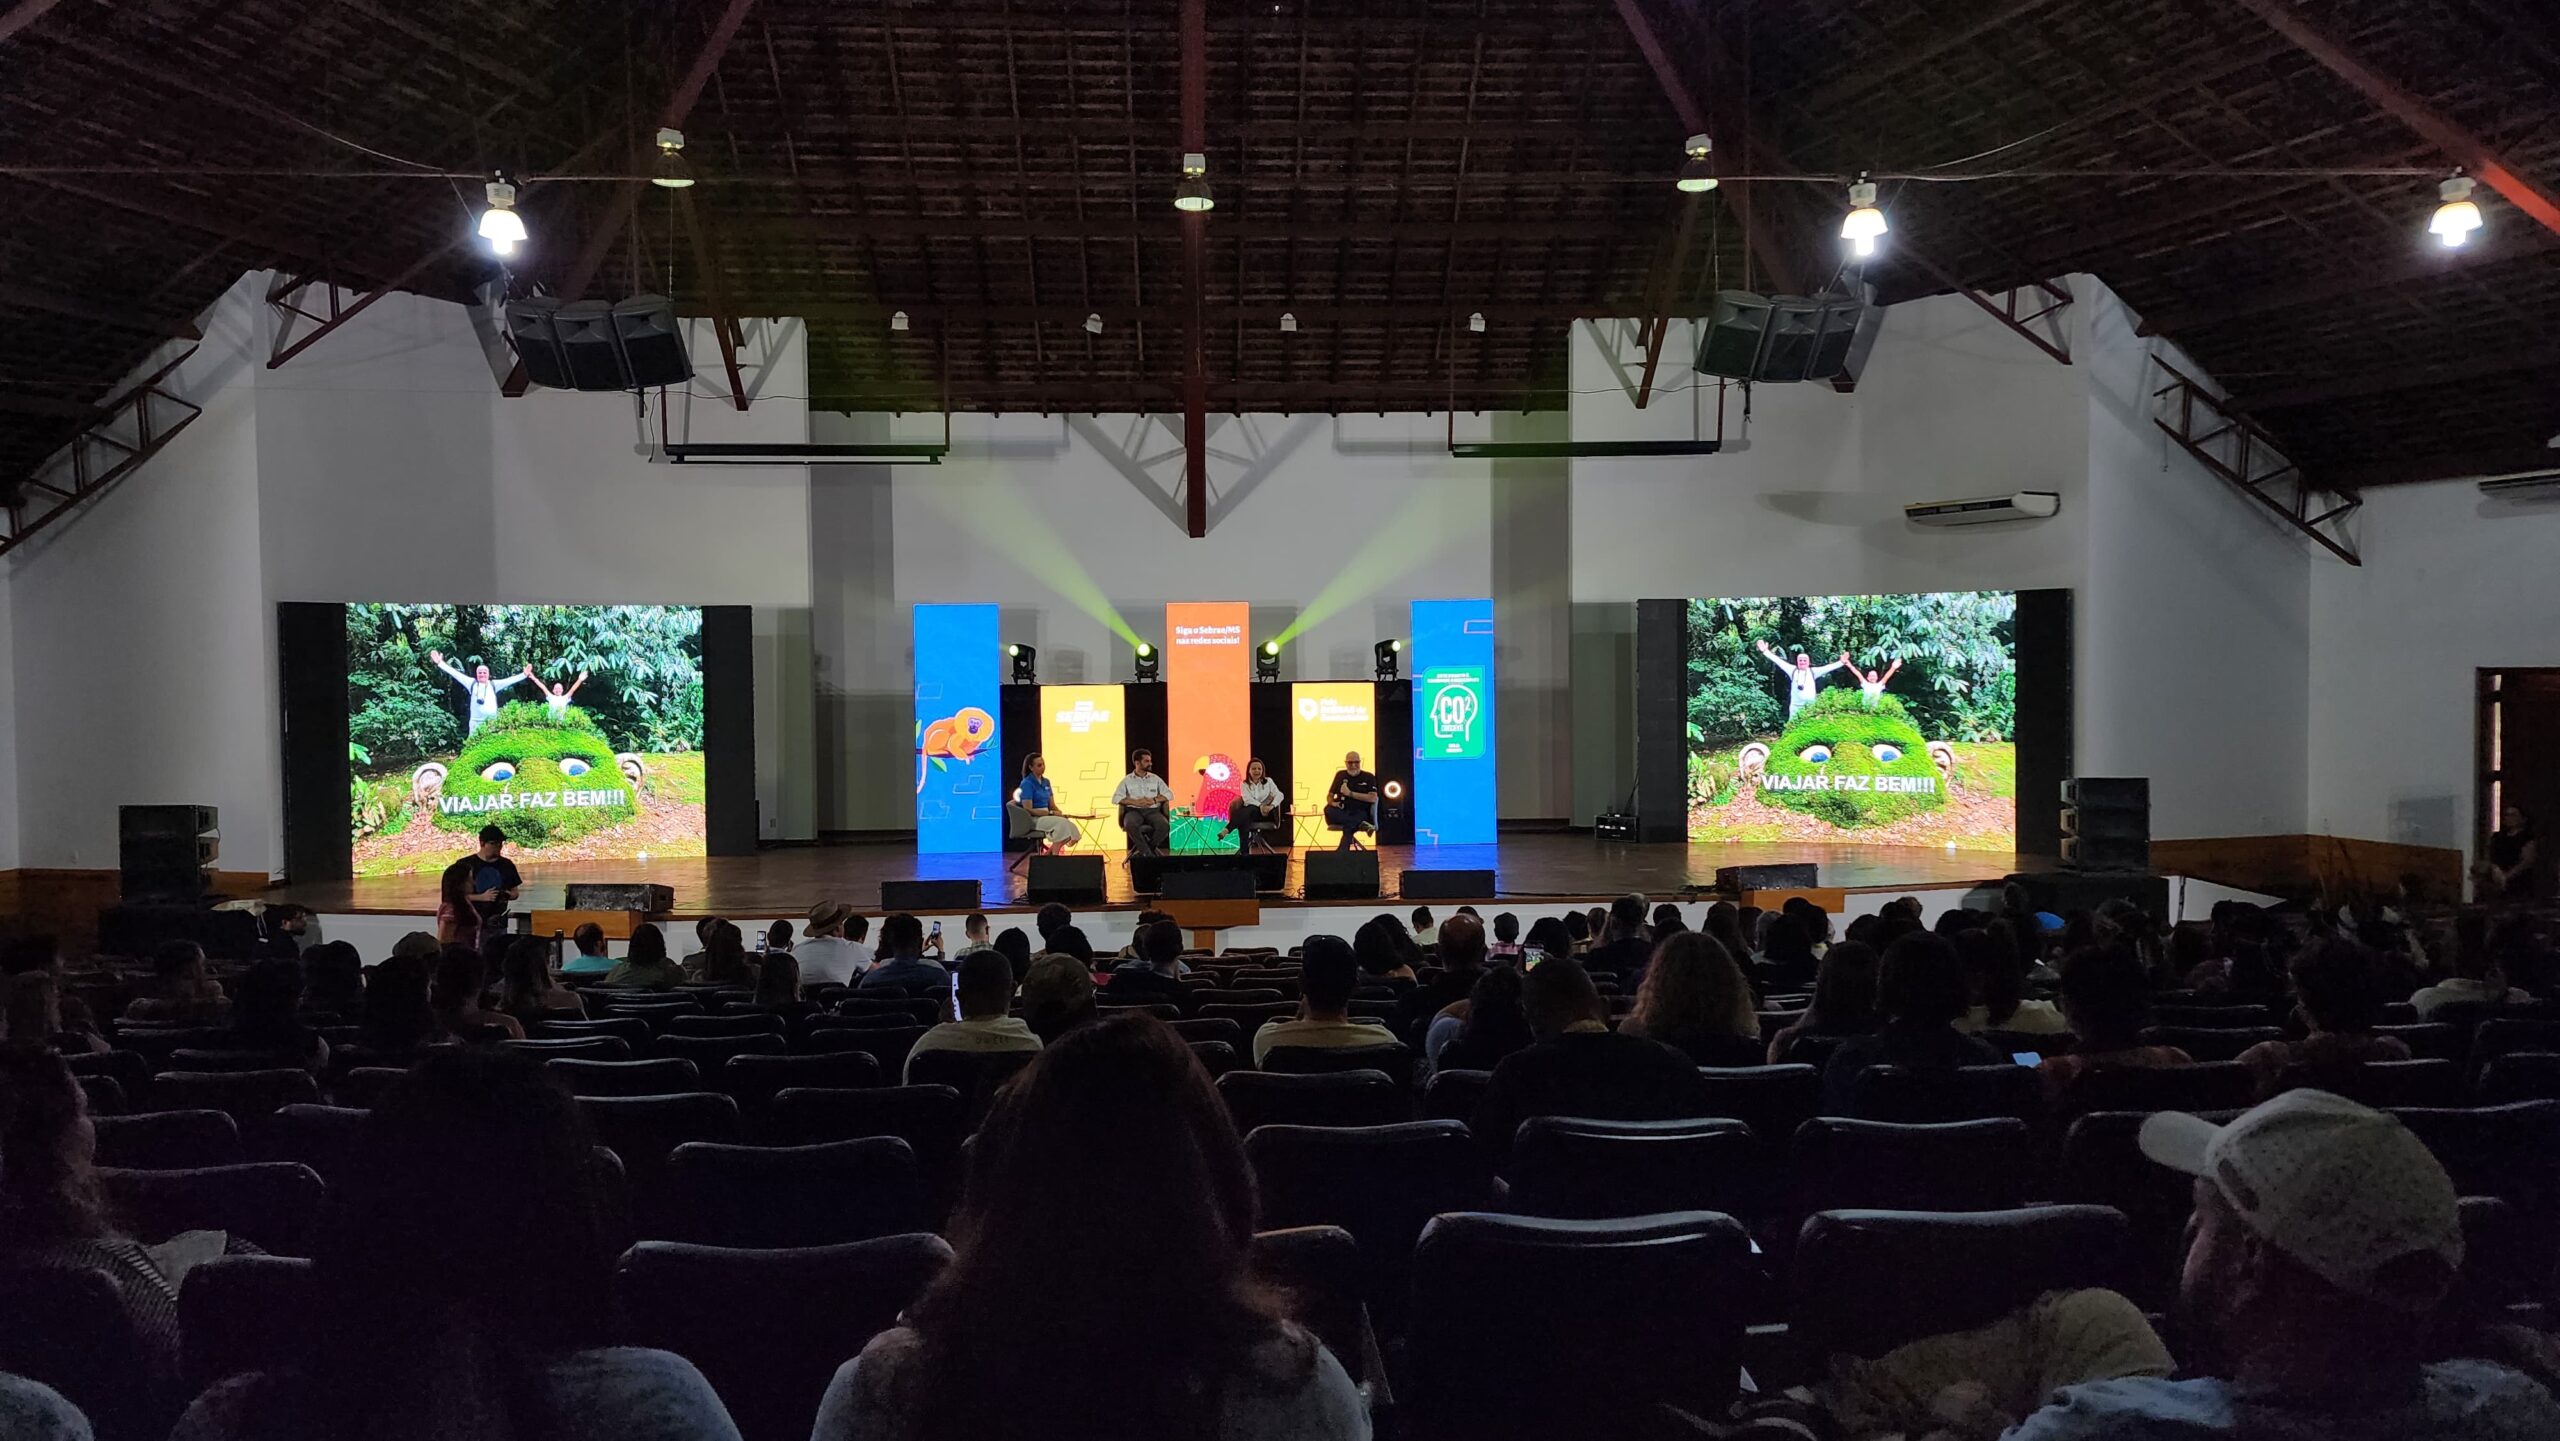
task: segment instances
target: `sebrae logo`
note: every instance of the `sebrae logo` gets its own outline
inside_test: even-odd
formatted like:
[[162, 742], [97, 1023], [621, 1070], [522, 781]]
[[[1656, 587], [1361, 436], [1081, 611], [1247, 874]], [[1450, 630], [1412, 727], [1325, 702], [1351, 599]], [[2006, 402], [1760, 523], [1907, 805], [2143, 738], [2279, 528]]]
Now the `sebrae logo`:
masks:
[[1090, 699], [1079, 699], [1071, 708], [1055, 712], [1052, 718], [1075, 735], [1085, 735], [1098, 725], [1107, 725], [1112, 719], [1112, 712], [1095, 705]]

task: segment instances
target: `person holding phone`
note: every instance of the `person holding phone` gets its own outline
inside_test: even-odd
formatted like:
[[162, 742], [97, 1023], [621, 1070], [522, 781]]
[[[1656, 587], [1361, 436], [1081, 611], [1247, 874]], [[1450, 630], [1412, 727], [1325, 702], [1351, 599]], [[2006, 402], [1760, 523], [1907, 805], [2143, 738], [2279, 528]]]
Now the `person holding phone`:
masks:
[[899, 913], [886, 917], [881, 926], [881, 961], [862, 976], [856, 988], [860, 992], [898, 991], [931, 994], [948, 988], [948, 972], [940, 963], [926, 958], [926, 934], [922, 923], [911, 914]]

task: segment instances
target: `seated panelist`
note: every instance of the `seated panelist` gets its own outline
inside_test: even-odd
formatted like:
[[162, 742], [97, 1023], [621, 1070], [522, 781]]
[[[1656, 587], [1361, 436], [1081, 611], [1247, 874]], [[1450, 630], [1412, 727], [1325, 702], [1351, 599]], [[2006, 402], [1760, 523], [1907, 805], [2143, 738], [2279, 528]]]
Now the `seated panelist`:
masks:
[[1163, 852], [1169, 841], [1172, 791], [1162, 777], [1154, 773], [1152, 752], [1142, 748], [1133, 753], [1130, 771], [1117, 786], [1112, 798], [1132, 855], [1154, 855]]

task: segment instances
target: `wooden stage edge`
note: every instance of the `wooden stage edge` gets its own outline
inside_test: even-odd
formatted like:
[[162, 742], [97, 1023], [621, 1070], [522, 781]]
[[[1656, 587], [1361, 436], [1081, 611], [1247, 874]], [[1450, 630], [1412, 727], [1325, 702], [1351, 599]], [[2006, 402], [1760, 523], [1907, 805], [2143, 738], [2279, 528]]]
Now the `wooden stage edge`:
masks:
[[[1686, 887], [1710, 888], [1721, 866], [1813, 862], [1824, 887], [1867, 893], [1995, 885], [2010, 872], [2050, 870], [2053, 860], [2010, 852], [1790, 844], [1610, 844], [1577, 834], [1523, 834], [1484, 847], [1380, 847], [1380, 901], [1401, 901], [1400, 878], [1405, 869], [1492, 869], [1496, 893], [1429, 904], [1602, 902], [1629, 891], [1675, 900]], [[820, 899], [839, 900], [876, 913], [882, 880], [977, 879], [988, 912], [1028, 911], [1025, 874], [1001, 856], [919, 855], [903, 843], [843, 843], [769, 848], [753, 856], [547, 862], [537, 855], [518, 857], [527, 881], [519, 909], [559, 909], [565, 884], [592, 881], [648, 882], [673, 887], [676, 903], [670, 917], [803, 915]], [[311, 883], [284, 883], [263, 893], [266, 899], [292, 901], [329, 915], [429, 915], [435, 910], [437, 877], [430, 873]], [[1140, 906], [1120, 852], [1106, 853], [1106, 909]], [[1342, 904], [1303, 901], [1303, 851], [1291, 853], [1285, 899], [1268, 900], [1271, 906]]]

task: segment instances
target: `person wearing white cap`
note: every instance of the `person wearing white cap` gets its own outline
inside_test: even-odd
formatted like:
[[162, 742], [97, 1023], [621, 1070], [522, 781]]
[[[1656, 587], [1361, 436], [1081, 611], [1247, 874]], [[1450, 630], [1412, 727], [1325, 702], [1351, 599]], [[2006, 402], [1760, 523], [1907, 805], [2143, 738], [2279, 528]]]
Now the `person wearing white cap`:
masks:
[[2523, 1374], [2480, 1359], [2425, 1360], [2428, 1320], [2451, 1289], [2464, 1252], [2454, 1184], [2426, 1147], [2395, 1118], [2326, 1092], [2304, 1088], [2275, 1097], [2221, 1127], [2179, 1112], [2154, 1114], [2139, 1133], [2146, 1156], [2194, 1178], [2196, 1212], [2178, 1295], [2190, 1379], [2131, 1378], [2067, 1387], [2008, 1434], [2009, 1441], [2236, 1437], [2344, 1441], [2420, 1438], [2478, 1441], [2560, 1437], [2560, 1401]]

